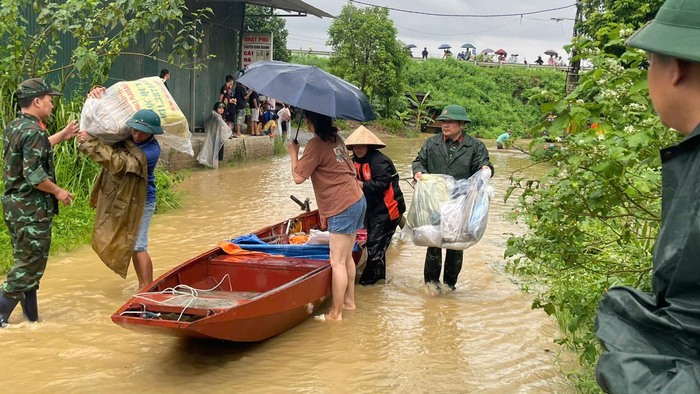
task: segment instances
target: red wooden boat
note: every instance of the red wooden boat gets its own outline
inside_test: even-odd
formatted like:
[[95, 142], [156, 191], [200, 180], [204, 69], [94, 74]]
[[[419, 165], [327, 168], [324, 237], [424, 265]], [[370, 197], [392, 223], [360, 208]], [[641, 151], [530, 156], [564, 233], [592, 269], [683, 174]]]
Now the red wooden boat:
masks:
[[[141, 293], [135, 295], [111, 317], [115, 323], [132, 330], [186, 337], [207, 338], [243, 342], [260, 341], [279, 334], [299, 324], [314, 314], [331, 295], [331, 270], [329, 261], [298, 258], [278, 257], [254, 252], [248, 253], [230, 254], [217, 247], [189, 260], [166, 273], [154, 281]], [[254, 232], [258, 237], [271, 243], [283, 244], [288, 242], [288, 233], [302, 231], [308, 234], [311, 228], [321, 229], [321, 221], [316, 210]], [[356, 263], [361, 262], [362, 252], [353, 253]]]

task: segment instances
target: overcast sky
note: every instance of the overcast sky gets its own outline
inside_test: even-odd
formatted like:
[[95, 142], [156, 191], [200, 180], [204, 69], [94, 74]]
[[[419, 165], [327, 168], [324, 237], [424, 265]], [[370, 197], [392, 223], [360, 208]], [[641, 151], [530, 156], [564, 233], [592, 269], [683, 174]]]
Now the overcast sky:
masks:
[[[437, 48], [442, 44], [451, 45], [454, 56], [466, 42], [476, 46], [478, 52], [487, 48], [495, 50], [502, 48], [509, 53], [519, 53], [521, 62], [524, 56], [531, 63], [541, 54], [545, 60], [549, 57], [543, 55], [544, 50], [555, 49], [564, 59], [568, 57], [562, 47], [571, 41], [575, 11], [574, 0], [438, 0], [361, 0], [365, 3], [416, 12], [453, 15], [475, 14], [480, 15], [515, 14], [568, 6], [564, 9], [531, 15], [485, 18], [424, 15], [391, 10], [389, 15], [398, 31], [398, 39], [407, 45], [412, 44], [418, 46], [413, 51], [414, 57], [421, 57], [420, 53], [426, 46], [430, 57], [442, 57], [443, 51]], [[331, 50], [326, 44], [328, 28], [333, 19], [308, 16], [287, 18], [288, 48], [296, 49]], [[345, 4], [346, 0], [302, 0], [332, 15], [338, 15]], [[366, 5], [353, 3], [359, 8]], [[558, 21], [550, 18], [565, 18]]]

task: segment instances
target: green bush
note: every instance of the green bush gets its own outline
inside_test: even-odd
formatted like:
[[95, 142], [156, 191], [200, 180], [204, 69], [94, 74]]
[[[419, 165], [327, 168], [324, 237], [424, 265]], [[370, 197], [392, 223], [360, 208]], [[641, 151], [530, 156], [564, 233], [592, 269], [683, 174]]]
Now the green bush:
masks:
[[468, 62], [454, 60], [430, 59], [426, 61], [413, 61], [407, 69], [407, 85], [412, 92], [430, 92], [430, 101], [439, 103], [437, 110], [448, 104], [458, 104], [465, 107], [472, 121], [469, 127], [474, 134], [487, 138], [495, 138], [507, 129], [512, 129], [515, 136], [530, 136], [530, 130], [541, 122], [542, 116], [539, 106], [530, 103], [529, 98], [533, 90], [564, 93], [566, 74], [560, 71], [540, 69], [530, 69], [510, 67], [491, 68], [478, 66]]
[[378, 121], [386, 130], [392, 134], [396, 134], [401, 135], [406, 127], [402, 121], [398, 119], [394, 118], [385, 118]]

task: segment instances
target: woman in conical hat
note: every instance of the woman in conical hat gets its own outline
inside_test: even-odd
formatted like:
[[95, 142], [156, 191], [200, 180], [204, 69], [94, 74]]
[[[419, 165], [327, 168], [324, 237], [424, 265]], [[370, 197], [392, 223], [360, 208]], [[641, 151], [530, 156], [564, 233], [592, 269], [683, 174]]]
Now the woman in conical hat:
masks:
[[393, 162], [385, 155], [378, 150], [386, 146], [378, 137], [364, 126], [359, 126], [345, 141], [346, 146], [353, 151], [353, 159], [357, 180], [361, 185], [367, 201], [367, 209], [364, 221], [367, 232], [367, 239], [366, 248], [368, 252], [367, 264], [358, 282], [363, 285], [371, 285], [386, 278], [386, 251], [397, 226], [406, 208], [402, 193], [399, 186], [399, 177]]

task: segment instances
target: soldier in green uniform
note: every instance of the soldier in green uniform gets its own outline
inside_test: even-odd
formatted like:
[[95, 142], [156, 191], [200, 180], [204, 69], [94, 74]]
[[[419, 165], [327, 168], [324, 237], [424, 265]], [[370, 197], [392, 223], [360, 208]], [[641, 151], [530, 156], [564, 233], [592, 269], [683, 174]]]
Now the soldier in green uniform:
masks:
[[[413, 178], [419, 181], [424, 173], [442, 174], [449, 175], [457, 179], [467, 179], [482, 168], [487, 169], [493, 174], [493, 167], [484, 143], [463, 131], [466, 122], [471, 122], [464, 107], [457, 105], [447, 105], [437, 119], [442, 121], [442, 132], [426, 140], [412, 164]], [[424, 277], [425, 283], [439, 284], [440, 275], [442, 270], [442, 248], [428, 247], [424, 267]], [[455, 290], [457, 279], [462, 267], [463, 251], [459, 250], [447, 250], [446, 254], [443, 281], [450, 289]]]
[[53, 108], [53, 96], [61, 96], [39, 77], [22, 82], [15, 93], [21, 110], [17, 118], [8, 124], [4, 132], [4, 161], [3, 172], [4, 192], [1, 198], [5, 222], [8, 228], [13, 250], [14, 264], [0, 290], [0, 327], [4, 327], [16, 305], [20, 301], [26, 317], [31, 321], [38, 321], [37, 290], [47, 262], [51, 239], [52, 218], [58, 211], [58, 201], [68, 206], [73, 200], [72, 194], [56, 185], [53, 158], [53, 146], [75, 136], [78, 131], [78, 125], [74, 120], [58, 133], [49, 136], [43, 122], [51, 116]]

